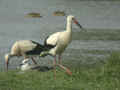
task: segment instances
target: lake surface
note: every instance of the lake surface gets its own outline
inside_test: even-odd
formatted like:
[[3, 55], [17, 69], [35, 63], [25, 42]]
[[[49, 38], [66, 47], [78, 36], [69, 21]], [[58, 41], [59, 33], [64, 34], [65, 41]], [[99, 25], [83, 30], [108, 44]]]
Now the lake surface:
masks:
[[[9, 52], [12, 45], [16, 40], [20, 40], [25, 39], [34, 40], [38, 42], [43, 43], [45, 37], [55, 32], [64, 30], [65, 28], [66, 21], [66, 17], [62, 16], [58, 17], [59, 16], [53, 16], [53, 12], [57, 10], [66, 11], [67, 15], [71, 14], [74, 15], [81, 24], [84, 27], [88, 29], [91, 28], [107, 29], [119, 29], [120, 27], [120, 2], [118, 1], [91, 1], [71, 0], [21, 0], [0, 0], [0, 52], [0, 70], [3, 71], [5, 66], [4, 65], [4, 54]], [[97, 59], [101, 61], [104, 57], [108, 55], [106, 51], [110, 52], [111, 51], [119, 51], [120, 49], [119, 43], [120, 44], [119, 40], [82, 40], [78, 39], [80, 38], [79, 34], [80, 32], [79, 28], [75, 25], [73, 23], [73, 40], [71, 44], [68, 47], [63, 55], [63, 59], [68, 60], [80, 61], [81, 59], [81, 63], [86, 63], [89, 57], [93, 57], [89, 61], [89, 63], [94, 63]], [[26, 13], [30, 13], [28, 12], [40, 12], [40, 14], [44, 17], [40, 18], [28, 18], [24, 17]], [[18, 66], [22, 59], [13, 58], [10, 62], [11, 64], [10, 69], [15, 68]], [[87, 50], [92, 50], [90, 51], [97, 50], [102, 50], [106, 52], [105, 54], [97, 53], [99, 54], [93, 53], [88, 53]], [[47, 61], [54, 58], [48, 57], [46, 57], [45, 60], [42, 58], [41, 62], [39, 61], [40, 64], [46, 64], [46, 60]], [[74, 39], [74, 36], [76, 36], [76, 31], [77, 33], [78, 31], [77, 36], [78, 40]]]

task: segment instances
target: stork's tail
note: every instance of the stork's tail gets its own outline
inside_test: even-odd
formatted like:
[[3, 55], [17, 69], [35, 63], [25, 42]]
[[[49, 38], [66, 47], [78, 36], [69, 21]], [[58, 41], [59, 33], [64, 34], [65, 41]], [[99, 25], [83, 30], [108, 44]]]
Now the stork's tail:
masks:
[[40, 53], [40, 57], [44, 57], [48, 55], [49, 55], [49, 51], [44, 51]]
[[44, 57], [48, 55], [53, 56], [53, 55], [49, 53], [49, 52], [52, 47], [44, 45], [43, 48], [42, 52], [40, 53], [40, 57]]

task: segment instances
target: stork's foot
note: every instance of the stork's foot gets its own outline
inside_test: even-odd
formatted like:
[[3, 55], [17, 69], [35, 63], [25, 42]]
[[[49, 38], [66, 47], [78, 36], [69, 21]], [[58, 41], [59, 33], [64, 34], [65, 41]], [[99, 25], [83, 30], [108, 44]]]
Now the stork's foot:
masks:
[[69, 69], [64, 66], [60, 64], [57, 64], [59, 67], [66, 71], [68, 75], [72, 75], [72, 73]]

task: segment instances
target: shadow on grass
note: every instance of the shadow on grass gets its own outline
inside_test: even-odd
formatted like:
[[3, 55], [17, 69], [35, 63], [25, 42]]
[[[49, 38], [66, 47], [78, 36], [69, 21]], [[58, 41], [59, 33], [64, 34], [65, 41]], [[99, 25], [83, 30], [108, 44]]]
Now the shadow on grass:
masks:
[[42, 72], [46, 72], [50, 70], [53, 70], [53, 67], [43, 66], [39, 66], [32, 68], [32, 70], [36, 70]]

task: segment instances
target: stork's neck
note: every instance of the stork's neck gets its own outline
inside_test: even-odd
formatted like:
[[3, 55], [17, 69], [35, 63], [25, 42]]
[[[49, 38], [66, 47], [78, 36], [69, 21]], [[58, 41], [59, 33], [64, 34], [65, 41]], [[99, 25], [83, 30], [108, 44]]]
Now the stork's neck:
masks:
[[72, 30], [72, 20], [71, 19], [67, 19], [67, 24], [66, 28], [67, 32], [71, 32]]

